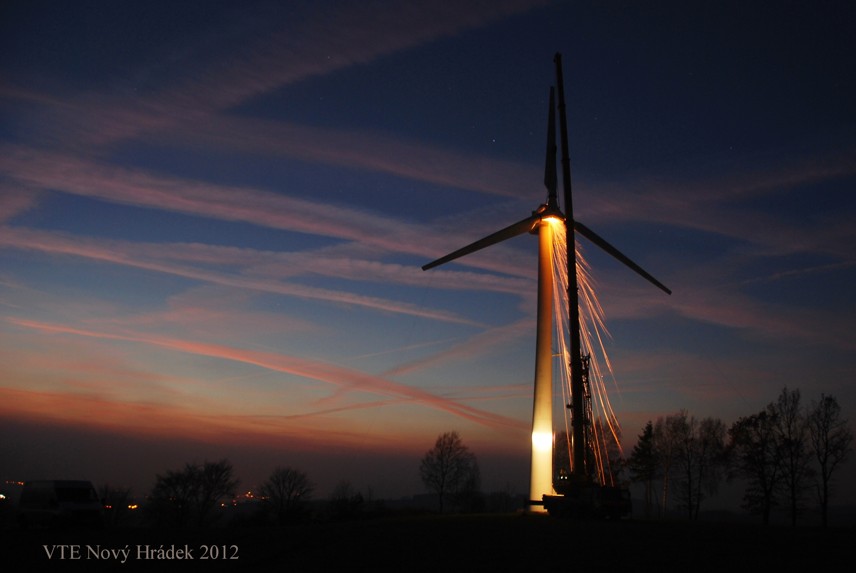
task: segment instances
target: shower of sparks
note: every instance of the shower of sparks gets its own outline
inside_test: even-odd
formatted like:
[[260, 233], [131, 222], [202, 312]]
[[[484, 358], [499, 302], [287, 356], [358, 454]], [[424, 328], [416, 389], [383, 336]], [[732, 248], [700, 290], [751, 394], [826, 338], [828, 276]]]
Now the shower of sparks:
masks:
[[[609, 336], [604, 320], [604, 313], [594, 290], [594, 283], [587, 261], [583, 258], [580, 245], [575, 242], [576, 252], [576, 269], [578, 282], [581, 350], [583, 356], [590, 356], [588, 387], [587, 417], [592, 423], [586, 433], [590, 436], [590, 445], [594, 463], [593, 470], [601, 483], [613, 485], [613, 475], [610, 465], [609, 450], [616, 447], [620, 453], [621, 429], [609, 399], [605, 379], [607, 375], [617, 390], [611, 363], [605, 350], [604, 338]], [[561, 388], [563, 418], [565, 426], [566, 443], [555, 446], [568, 448], [568, 458], [572, 460], [571, 431], [571, 410], [563, 407], [571, 401], [571, 383], [569, 335], [567, 244], [563, 221], [550, 221], [557, 226], [554, 233], [553, 268], [554, 278], [554, 309], [556, 333], [555, 340], [557, 347], [555, 354], [558, 358], [554, 380]]]

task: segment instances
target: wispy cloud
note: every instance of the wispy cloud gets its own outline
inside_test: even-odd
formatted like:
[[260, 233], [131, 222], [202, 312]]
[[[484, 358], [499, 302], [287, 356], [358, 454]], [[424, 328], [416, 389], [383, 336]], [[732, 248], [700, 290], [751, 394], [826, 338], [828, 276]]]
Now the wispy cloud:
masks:
[[234, 361], [343, 387], [351, 391], [361, 391], [404, 399], [453, 414], [479, 424], [495, 427], [522, 427], [522, 422], [465, 405], [417, 388], [397, 383], [386, 378], [348, 369], [328, 363], [268, 352], [261, 352], [225, 346], [159, 336], [130, 333], [103, 332], [28, 320], [9, 318], [8, 323], [46, 333], [80, 336], [100, 339], [137, 342], [186, 353]]
[[[186, 35], [190, 42], [165, 62], [128, 72], [129, 80], [109, 93], [85, 93], [50, 107], [50, 113], [42, 114], [40, 138], [65, 146], [98, 146], [201, 119], [282, 87], [354, 66], [367, 64], [379, 58], [479, 27], [548, 3], [544, 0], [503, 0], [490, 2], [475, 0], [439, 4], [427, 1], [370, 0], [366, 2], [330, 5], [325, 2], [277, 4], [262, 12], [221, 14], [224, 19], [215, 37], [204, 33]], [[26, 95], [26, 90], [5, 87], [5, 95]], [[51, 101], [35, 93], [29, 100], [43, 104]], [[187, 73], [190, 63], [194, 71]]]
[[21, 214], [28, 211], [33, 208], [38, 204], [38, 193], [15, 188], [8, 182], [0, 182], [0, 224], [10, 221]]
[[[122, 241], [109, 241], [89, 240], [56, 233], [0, 227], [0, 245], [21, 249], [41, 251], [48, 254], [81, 257], [109, 263], [134, 267], [178, 276], [203, 282], [257, 291], [274, 293], [301, 298], [341, 303], [366, 307], [385, 312], [405, 314], [436, 320], [466, 324], [474, 324], [470, 320], [442, 310], [431, 310], [415, 304], [390, 300], [346, 291], [338, 291], [249, 276], [225, 273], [166, 262], [156, 255], [150, 259], [139, 255], [143, 249], [129, 245]], [[164, 244], [144, 250], [164, 251]]]
[[[462, 241], [460, 230], [457, 235], [440, 234], [425, 225], [338, 205], [324, 205], [291, 196], [245, 187], [232, 187], [154, 175], [142, 171], [121, 168], [64, 154], [45, 153], [25, 148], [5, 146], [0, 157], [0, 169], [24, 185], [39, 189], [49, 189], [110, 202], [176, 212], [226, 221], [240, 221], [262, 226], [358, 242], [387, 252], [417, 255], [428, 260], [448, 251], [449, 245]], [[496, 254], [478, 257], [477, 265], [513, 275], [530, 275]]]
[[352, 168], [391, 175], [408, 179], [488, 194], [518, 199], [539, 180], [540, 174], [536, 166], [445, 148], [387, 133], [304, 126], [271, 120], [218, 115], [203, 123], [183, 124], [172, 130], [160, 133], [150, 138], [154, 143], [163, 140], [196, 148], [272, 157], [287, 157], [322, 164]]
[[735, 334], [783, 341], [787, 340], [831, 348], [854, 349], [852, 337], [846, 335], [851, 318], [848, 313], [826, 309], [817, 301], [806, 299], [802, 306], [777, 303], [743, 291], [740, 282], [735, 280], [733, 272], [723, 261], [709, 261], [704, 267], [682, 271], [670, 283], [674, 290], [672, 297], [665, 297], [657, 292], [649, 292], [647, 285], [629, 285], [612, 275], [599, 294], [607, 309], [607, 321], [650, 319], [657, 316], [678, 316], [688, 320], [732, 329]]
[[384, 376], [391, 377], [398, 376], [427, 368], [433, 365], [442, 364], [456, 359], [469, 358], [479, 355], [513, 339], [531, 336], [534, 331], [535, 324], [533, 320], [527, 318], [504, 326], [493, 328], [475, 335], [464, 341], [457, 342], [450, 348], [410, 363], [400, 365], [384, 373]]
[[407, 1], [373, 0], [356, 4], [337, 4], [334, 9], [322, 2], [295, 7], [291, 5], [281, 6], [261, 15], [236, 20], [237, 25], [249, 28], [240, 31], [241, 39], [256, 36], [252, 41], [231, 47], [228, 57], [222, 58], [223, 50], [218, 50], [213, 62], [191, 77], [181, 75], [182, 80], [159, 93], [157, 100], [165, 102], [168, 108], [186, 110], [222, 110], [282, 86], [357, 65], [363, 65], [381, 57], [481, 26], [546, 3], [532, 0], [466, 1], [447, 5], [424, 1]]
[[[331, 447], [356, 447], [365, 448], [367, 435], [352, 425], [346, 432], [338, 429], [323, 415], [296, 417], [230, 415], [222, 412], [213, 413], [196, 407], [190, 403], [175, 404], [146, 401], [126, 401], [102, 396], [64, 391], [43, 391], [0, 387], [0, 419], [57, 424], [108, 431], [112, 434], [140, 436], [167, 439], [181, 438], [217, 444], [221, 447], [228, 444], [249, 445], [288, 443], [291, 448], [322, 450]], [[371, 434], [372, 444], [389, 447], [395, 441], [388, 436]]]
[[[795, 156], [787, 163], [762, 164], [749, 171], [736, 165], [723, 165], [723, 171], [680, 180], [659, 180], [643, 177], [624, 182], [602, 184], [603, 192], [587, 197], [581, 210], [585, 218], [593, 222], [615, 224], [631, 221], [639, 221], [701, 231], [742, 241], [755, 255], [772, 256], [796, 253], [814, 253], [851, 260], [856, 242], [856, 231], [851, 223], [854, 212], [832, 212], [819, 220], [814, 209], [811, 218], [802, 210], [774, 213], [768, 207], [773, 199], [752, 206], [759, 197], [786, 197], [800, 187], [841, 181], [856, 175], [856, 149], [842, 149], [819, 155]], [[816, 189], [811, 200], [816, 202], [821, 200]], [[832, 196], [847, 191], [827, 191]]]

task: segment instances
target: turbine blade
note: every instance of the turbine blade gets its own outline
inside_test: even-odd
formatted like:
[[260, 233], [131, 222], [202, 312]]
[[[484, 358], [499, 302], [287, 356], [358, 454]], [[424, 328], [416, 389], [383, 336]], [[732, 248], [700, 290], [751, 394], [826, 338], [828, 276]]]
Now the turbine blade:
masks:
[[672, 294], [671, 290], [669, 289], [621, 252], [593, 231], [578, 221], [574, 221], [574, 229], [584, 236], [592, 242], [623, 263], [653, 284], [668, 294]]
[[555, 202], [557, 194], [557, 172], [556, 157], [557, 147], [556, 143], [555, 116], [555, 105], [554, 88], [551, 86], [550, 91], [548, 120], [547, 141], [544, 183], [548, 191], [549, 197], [554, 200], [547, 203]]
[[492, 245], [530, 231], [536, 222], [540, 220], [540, 216], [534, 214], [529, 217], [488, 236], [466, 246], [421, 267], [423, 270], [427, 270]]

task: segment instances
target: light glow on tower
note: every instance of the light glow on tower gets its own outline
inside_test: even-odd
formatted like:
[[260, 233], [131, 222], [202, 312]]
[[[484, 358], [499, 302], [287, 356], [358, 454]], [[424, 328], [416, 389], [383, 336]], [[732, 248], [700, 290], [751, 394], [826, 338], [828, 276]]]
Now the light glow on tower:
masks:
[[553, 432], [533, 432], [532, 437], [532, 447], [540, 452], [547, 451], [552, 453], [553, 443]]
[[[532, 426], [532, 444], [530, 474], [530, 501], [537, 502], [543, 499], [543, 495], [553, 495], [552, 463], [553, 427], [553, 386], [552, 345], [554, 297], [554, 276], [553, 251], [557, 226], [555, 217], [548, 217], [539, 222], [536, 229], [539, 238], [538, 289], [537, 311], [536, 356]], [[533, 503], [530, 507], [531, 512], [544, 512], [544, 507]]]

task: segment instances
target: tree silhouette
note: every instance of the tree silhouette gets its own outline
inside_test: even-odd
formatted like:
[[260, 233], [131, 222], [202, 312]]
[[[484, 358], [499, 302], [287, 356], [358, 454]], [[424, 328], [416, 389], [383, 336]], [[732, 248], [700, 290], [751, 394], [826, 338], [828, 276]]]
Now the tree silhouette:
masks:
[[[708, 417], [701, 420], [699, 427], [699, 438], [698, 442], [699, 452], [698, 478], [697, 482], [700, 489], [709, 495], [715, 494], [718, 490], [719, 485], [722, 480], [726, 463], [726, 436], [727, 430], [721, 419]], [[698, 518], [699, 506], [702, 500], [702, 494], [696, 496], [697, 504], [694, 517]]]
[[438, 495], [439, 511], [442, 513], [449, 498], [460, 503], [470, 501], [478, 492], [480, 479], [480, 475], [476, 457], [463, 443], [459, 435], [456, 431], [444, 433], [438, 437], [433, 448], [426, 453], [420, 464], [420, 475], [425, 486]]
[[808, 481], [811, 475], [807, 420], [800, 406], [801, 397], [798, 388], [790, 392], [786, 386], [781, 392], [776, 401], [767, 407], [775, 414], [776, 437], [780, 454], [782, 479], [788, 504], [788, 508], [792, 525], [796, 525], [797, 517], [802, 508], [802, 504]]
[[234, 497], [239, 481], [233, 478], [233, 467], [229, 461], [224, 459], [217, 462], [206, 462], [202, 464], [188, 463], [183, 470], [171, 470], [162, 475], [157, 475], [151, 498], [151, 505], [157, 523], [179, 527], [186, 527], [194, 523], [201, 528], [213, 521], [212, 511], [221, 499]]
[[660, 474], [662, 481], [661, 513], [665, 514], [668, 506], [671, 482], [675, 469], [675, 463], [687, 411], [683, 410], [674, 415], [658, 418], [653, 428], [654, 445], [658, 461], [661, 469]]
[[276, 521], [281, 525], [301, 515], [304, 502], [309, 500], [314, 490], [313, 486], [304, 472], [290, 467], [277, 467], [266, 481], [259, 488], [259, 492], [264, 502]]
[[835, 398], [831, 396], [821, 395], [820, 402], [814, 402], [808, 414], [808, 426], [810, 438], [810, 446], [819, 466], [817, 474], [817, 493], [821, 511], [823, 527], [828, 527], [828, 507], [830, 495], [830, 489], [833, 473], [847, 458], [851, 451], [853, 436], [846, 419], [842, 418], [840, 406]]
[[699, 453], [697, 445], [697, 435], [698, 425], [696, 419], [688, 416], [686, 411], [682, 410], [679, 414], [672, 417], [671, 429], [673, 441], [673, 455], [675, 468], [676, 486], [677, 492], [676, 496], [681, 506], [686, 509], [690, 520], [694, 519], [694, 511], [698, 501], [699, 491], [697, 475], [699, 463]]
[[649, 420], [639, 436], [627, 463], [632, 481], [643, 484], [645, 499], [645, 516], [650, 517], [655, 495], [654, 484], [659, 474], [659, 461], [654, 441], [654, 430], [653, 423]]
[[697, 520], [701, 503], [706, 496], [716, 491], [721, 474], [719, 469], [723, 461], [725, 430], [724, 424], [718, 419], [706, 418], [698, 422], [694, 416], [689, 416], [682, 410], [672, 421], [675, 440], [675, 457], [677, 489], [677, 495], [690, 520]]
[[234, 478], [232, 464], [225, 459], [216, 462], [206, 462], [197, 468], [196, 477], [199, 483], [196, 502], [197, 512], [197, 522], [200, 527], [204, 526], [212, 519], [211, 513], [222, 499], [234, 499], [239, 481]]
[[729, 429], [729, 449], [735, 473], [746, 478], [748, 482], [744, 498], [744, 508], [761, 514], [764, 525], [769, 524], [771, 510], [776, 503], [778, 490], [781, 485], [781, 453], [776, 435], [776, 414], [768, 408], [754, 415], [738, 419]]
[[189, 525], [198, 488], [198, 482], [195, 477], [195, 465], [187, 464], [183, 470], [168, 470], [164, 475], [156, 474], [156, 482], [151, 495], [151, 508], [154, 514], [157, 525], [166, 525], [182, 528]]

